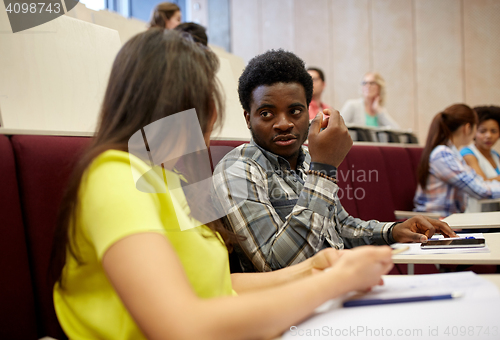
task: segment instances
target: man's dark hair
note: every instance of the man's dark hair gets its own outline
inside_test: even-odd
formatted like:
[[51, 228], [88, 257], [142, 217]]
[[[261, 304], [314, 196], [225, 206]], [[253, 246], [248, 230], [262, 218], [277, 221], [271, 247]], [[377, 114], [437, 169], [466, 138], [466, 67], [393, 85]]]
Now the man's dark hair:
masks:
[[282, 82], [285, 83], [300, 83], [304, 88], [306, 97], [307, 105], [309, 105], [312, 99], [313, 85], [312, 79], [306, 70], [304, 62], [293, 53], [281, 49], [277, 50], [272, 50], [252, 58], [240, 77], [238, 89], [240, 102], [244, 110], [250, 113], [250, 106], [252, 98], [252, 93], [255, 88], [264, 85], [271, 85]]
[[487, 120], [491, 119], [495, 120], [498, 124], [500, 127], [500, 107], [496, 106], [478, 106], [473, 108], [476, 112], [478, 116], [478, 125]]
[[198, 43], [200, 43], [207, 47], [208, 43], [208, 38], [206, 32], [206, 28], [200, 25], [193, 22], [185, 22], [187, 23], [182, 23], [175, 27], [175, 30], [188, 33], [192, 36], [194, 41]]
[[307, 71], [316, 71], [318, 74], [320, 78], [324, 83], [325, 80], [324, 73], [321, 69], [314, 67], [309, 67], [308, 66]]

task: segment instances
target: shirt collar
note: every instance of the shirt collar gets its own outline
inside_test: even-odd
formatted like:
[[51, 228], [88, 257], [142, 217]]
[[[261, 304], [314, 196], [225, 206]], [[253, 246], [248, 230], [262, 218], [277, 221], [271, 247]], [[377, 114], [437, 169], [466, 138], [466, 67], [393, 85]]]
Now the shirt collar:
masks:
[[[256, 146], [264, 155], [271, 163], [273, 167], [277, 167], [281, 169], [283, 166], [287, 169], [291, 169], [289, 162], [284, 158], [269, 151], [263, 148], [255, 142], [252, 137], [250, 144]], [[307, 169], [309, 167], [304, 164], [305, 162], [310, 163], [310, 157], [308, 153], [304, 151], [304, 146], [302, 145], [299, 151], [299, 154], [297, 162], [297, 168]]]
[[456, 146], [453, 144], [451, 140], [449, 140], [447, 141], [447, 145], [453, 152], [454, 153], [460, 155], [460, 153]]

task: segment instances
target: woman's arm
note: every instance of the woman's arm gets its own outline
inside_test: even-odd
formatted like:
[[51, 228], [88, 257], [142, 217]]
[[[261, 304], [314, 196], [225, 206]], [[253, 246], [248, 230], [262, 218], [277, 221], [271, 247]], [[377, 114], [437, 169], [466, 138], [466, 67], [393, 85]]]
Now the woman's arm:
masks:
[[486, 176], [480, 167], [477, 159], [474, 155], [468, 154], [463, 156], [464, 159], [469, 166], [480, 176], [486, 181], [491, 181], [495, 180], [500, 181], [500, 175], [492, 178], [487, 178]]
[[496, 198], [500, 197], [500, 183], [496, 182], [487, 182], [477, 175], [473, 169], [464, 166], [460, 158], [459, 158], [445, 146], [439, 146], [431, 153], [429, 165], [430, 169], [429, 171], [439, 179], [477, 199], [492, 198]]
[[487, 179], [484, 173], [480, 167], [477, 159], [474, 155], [468, 154], [466, 155], [463, 156], [463, 157], [467, 164], [480, 176], [485, 180], [487, 180]]
[[290, 326], [299, 322], [312, 313], [315, 308], [326, 301], [344, 294], [349, 291], [366, 289], [379, 283], [382, 274], [386, 273], [392, 266], [390, 247], [377, 247], [369, 246], [350, 251], [344, 251], [331, 270], [274, 288], [253, 292], [236, 297], [226, 297], [203, 300], [196, 296], [186, 276], [180, 261], [166, 237], [158, 233], [141, 233], [131, 235], [121, 239], [112, 245], [103, 256], [103, 267], [123, 303], [145, 335], [152, 339], [195, 339], [199, 338], [212, 339], [267, 338], [281, 333]]
[[356, 114], [356, 106], [353, 102], [352, 100], [348, 100], [343, 106], [341, 110], [339, 111], [344, 120], [344, 122], [348, 124], [351, 123], [355, 123], [356, 119], [355, 120]]
[[379, 120], [379, 125], [383, 127], [384, 126], [388, 126], [395, 129], [399, 129], [400, 127], [398, 123], [389, 115], [385, 107], [380, 107], [377, 112], [377, 113]]
[[338, 250], [332, 248], [328, 248], [319, 252], [301, 263], [278, 270], [270, 272], [252, 273], [237, 273], [231, 274], [232, 285], [234, 290], [239, 294], [246, 293], [250, 291], [254, 291], [277, 286], [310, 276], [314, 273], [317, 273], [333, 265], [338, 259], [340, 255]]

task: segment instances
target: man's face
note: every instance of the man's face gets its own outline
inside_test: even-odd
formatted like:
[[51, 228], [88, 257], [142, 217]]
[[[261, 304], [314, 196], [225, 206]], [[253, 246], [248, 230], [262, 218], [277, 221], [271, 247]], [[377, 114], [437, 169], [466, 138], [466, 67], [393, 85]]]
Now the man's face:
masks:
[[263, 85], [253, 89], [250, 112], [245, 111], [244, 115], [253, 138], [256, 143], [263, 148], [273, 153], [283, 157], [289, 161], [298, 156], [300, 148], [307, 138], [309, 125], [309, 116], [304, 86], [298, 83], [276, 83], [272, 85]]
[[318, 72], [313, 70], [309, 70], [308, 72], [312, 78], [313, 82], [313, 96], [321, 96], [325, 86], [325, 84], [320, 77], [319, 73]]

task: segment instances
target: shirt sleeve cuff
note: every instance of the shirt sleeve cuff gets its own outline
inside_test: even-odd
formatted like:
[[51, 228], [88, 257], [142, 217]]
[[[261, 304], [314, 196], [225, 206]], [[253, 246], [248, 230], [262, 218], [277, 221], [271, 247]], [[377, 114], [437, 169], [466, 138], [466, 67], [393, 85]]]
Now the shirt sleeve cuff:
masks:
[[392, 232], [390, 231], [391, 227], [396, 223], [379, 223], [374, 227], [373, 234], [373, 240], [375, 244], [380, 245], [388, 245], [396, 242], [392, 239]]
[[300, 194], [297, 204], [323, 216], [331, 219], [335, 211], [335, 196], [339, 189], [339, 187], [332, 181], [321, 177], [315, 174], [309, 174], [306, 179], [304, 186]]
[[311, 162], [310, 165], [310, 170], [319, 171], [317, 172], [323, 173], [327, 176], [332, 177], [336, 179], [337, 177], [337, 168], [334, 166], [327, 164], [315, 162]]

